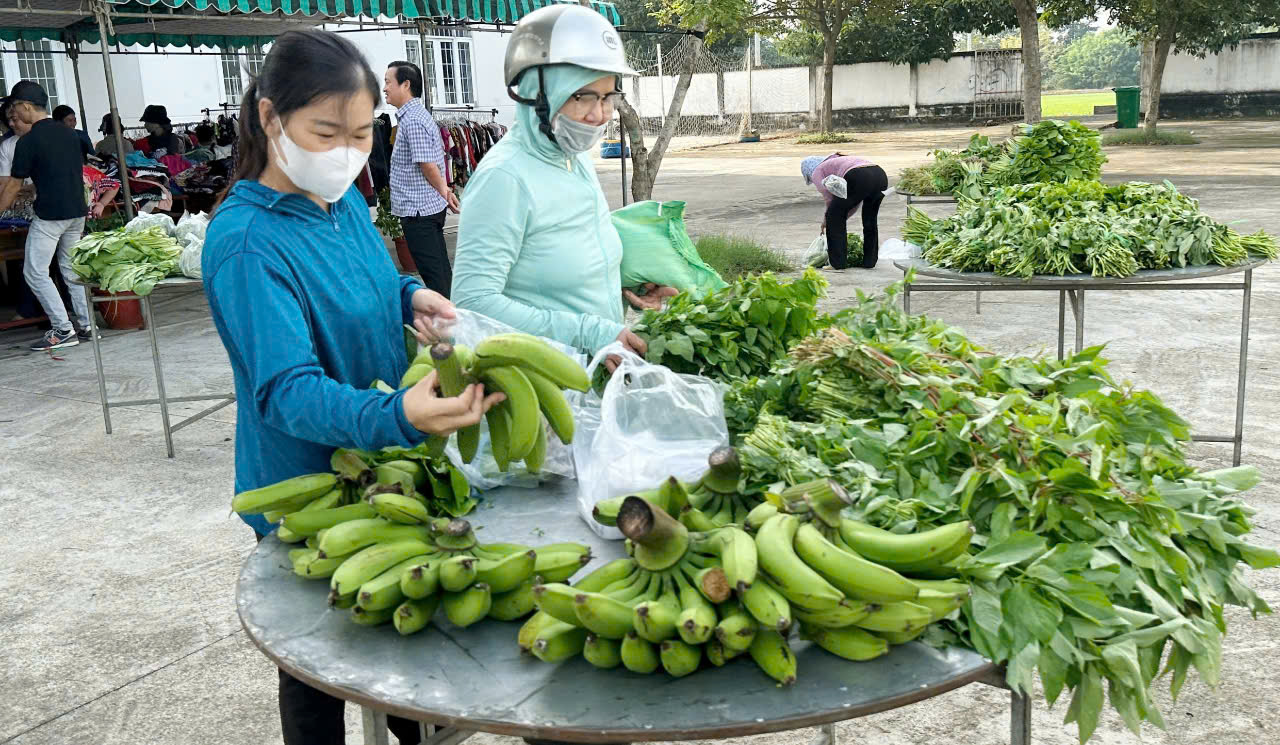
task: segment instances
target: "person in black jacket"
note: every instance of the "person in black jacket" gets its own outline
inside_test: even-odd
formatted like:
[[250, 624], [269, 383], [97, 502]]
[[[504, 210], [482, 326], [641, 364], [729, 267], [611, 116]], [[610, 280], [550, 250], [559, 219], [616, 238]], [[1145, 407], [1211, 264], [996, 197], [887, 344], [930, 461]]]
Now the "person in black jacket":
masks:
[[159, 105], [147, 105], [141, 119], [149, 133], [146, 139], [150, 148], [149, 158], [157, 159], [166, 155], [180, 155], [186, 152], [186, 148], [182, 139], [174, 133], [171, 121], [167, 115], [166, 107]]

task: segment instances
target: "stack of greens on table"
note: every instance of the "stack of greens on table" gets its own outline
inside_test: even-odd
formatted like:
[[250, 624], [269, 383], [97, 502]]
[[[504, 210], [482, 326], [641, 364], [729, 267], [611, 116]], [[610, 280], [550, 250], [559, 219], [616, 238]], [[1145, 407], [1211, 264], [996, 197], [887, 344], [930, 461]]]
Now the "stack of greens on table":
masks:
[[109, 292], [132, 292], [138, 295], [149, 295], [158, 282], [169, 276], [179, 274], [179, 258], [182, 252], [182, 246], [160, 226], [133, 232], [122, 228], [106, 232], [89, 234], [74, 245], [71, 254], [73, 270], [84, 280], [96, 283]]
[[923, 258], [935, 266], [962, 271], [987, 271], [1006, 276], [1061, 275], [1087, 273], [1097, 276], [1128, 277], [1140, 269], [1158, 269], [1215, 264], [1226, 266], [1240, 265], [1253, 257], [1276, 259], [1278, 251], [1275, 239], [1262, 232], [1245, 236], [1201, 213], [1197, 201], [1179, 193], [1169, 181], [1159, 185], [1136, 182], [1108, 186], [1097, 181], [1077, 180], [1064, 183], [1037, 183], [997, 188], [977, 199], [961, 199], [955, 214], [936, 221], [912, 207], [903, 229], [903, 239], [921, 247]]
[[957, 330], [923, 316], [907, 316], [892, 305], [893, 288], [886, 302], [864, 297], [794, 347], [769, 376], [738, 380], [725, 398], [744, 471], [744, 493], [759, 493], [816, 479], [833, 479], [854, 497], [851, 517], [902, 534], [970, 519], [977, 530], [970, 547], [950, 568], [971, 584], [972, 596], [958, 614], [929, 629], [925, 642], [966, 646], [1007, 667], [1007, 681], [1017, 690], [1030, 692], [1037, 669], [1050, 704], [1068, 690], [1067, 722], [1077, 722], [1081, 742], [1090, 739], [1106, 697], [1135, 733], [1142, 721], [1164, 726], [1149, 689], [1158, 676], [1167, 673], [1175, 697], [1193, 666], [1210, 686], [1218, 682], [1228, 604], [1266, 614], [1269, 606], [1247, 585], [1244, 566], [1259, 570], [1280, 565], [1277, 552], [1245, 542], [1253, 512], [1237, 495], [1260, 481], [1252, 466], [1202, 472], [1188, 464], [1183, 451], [1189, 426], [1151, 393], [1114, 382], [1097, 347], [1064, 360], [1000, 356], [981, 349]]
[[987, 137], [975, 133], [965, 149], [959, 151], [935, 150], [930, 153], [935, 160], [927, 165], [902, 170], [896, 189], [901, 192], [919, 195], [950, 195], [959, 198], [977, 199], [986, 191], [995, 187], [1044, 182], [1061, 182], [1077, 179], [1097, 179], [1106, 158], [1101, 149], [1098, 132], [1074, 121], [1046, 120], [1033, 125], [1017, 125], [1021, 133], [999, 145], [992, 145]]

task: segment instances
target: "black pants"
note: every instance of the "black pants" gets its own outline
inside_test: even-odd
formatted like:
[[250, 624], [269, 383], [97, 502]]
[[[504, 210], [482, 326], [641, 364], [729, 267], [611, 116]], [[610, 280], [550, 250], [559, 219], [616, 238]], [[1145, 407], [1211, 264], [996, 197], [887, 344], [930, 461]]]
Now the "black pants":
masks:
[[433, 290], [448, 298], [450, 294], [452, 279], [452, 273], [444, 237], [444, 228], [447, 209], [434, 215], [400, 218], [402, 227], [409, 251], [426, 288]]
[[[279, 677], [278, 697], [284, 745], [345, 745], [345, 701], [311, 687], [280, 669], [278, 673]], [[421, 742], [419, 724], [413, 721], [388, 715], [388, 730], [395, 735], [401, 745], [417, 745]], [[256, 539], [260, 542], [263, 536], [256, 534]]]
[[829, 261], [833, 269], [846, 269], [848, 249], [847, 228], [848, 216], [861, 205], [864, 244], [862, 268], [874, 268], [878, 259], [878, 211], [884, 198], [883, 192], [888, 188], [887, 174], [880, 166], [866, 166], [851, 169], [844, 175], [847, 185], [847, 194], [844, 199], [834, 195], [825, 213], [825, 221]]

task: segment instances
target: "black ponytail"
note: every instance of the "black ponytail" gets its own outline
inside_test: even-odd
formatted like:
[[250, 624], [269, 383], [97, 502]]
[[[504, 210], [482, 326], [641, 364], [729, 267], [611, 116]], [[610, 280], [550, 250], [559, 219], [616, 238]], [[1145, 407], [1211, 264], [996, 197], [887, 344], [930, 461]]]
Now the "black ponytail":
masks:
[[241, 104], [235, 173], [228, 188], [241, 179], [257, 180], [267, 166], [268, 140], [257, 110], [261, 98], [269, 99], [277, 116], [282, 118], [322, 97], [334, 95], [349, 96], [364, 91], [370, 94], [376, 104], [380, 99], [380, 87], [378, 79], [357, 47], [337, 34], [320, 30], [287, 31], [274, 41], [258, 75], [248, 85]]

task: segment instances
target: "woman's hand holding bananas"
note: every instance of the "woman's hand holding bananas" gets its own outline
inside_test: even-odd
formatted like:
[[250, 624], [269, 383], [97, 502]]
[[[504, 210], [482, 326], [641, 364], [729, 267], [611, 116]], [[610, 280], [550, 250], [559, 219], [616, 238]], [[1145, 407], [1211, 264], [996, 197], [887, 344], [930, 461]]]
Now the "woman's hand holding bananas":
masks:
[[443, 398], [437, 391], [438, 379], [434, 370], [407, 390], [401, 402], [407, 419], [418, 430], [431, 435], [447, 436], [460, 429], [476, 425], [493, 406], [505, 400], [504, 393], [493, 393], [486, 396], [483, 384], [472, 384], [465, 387], [459, 395]]

